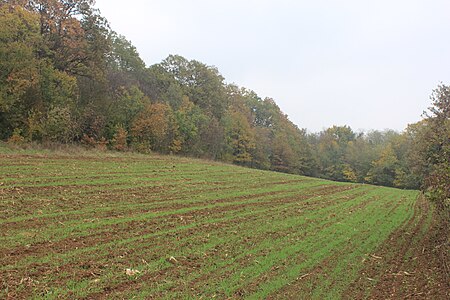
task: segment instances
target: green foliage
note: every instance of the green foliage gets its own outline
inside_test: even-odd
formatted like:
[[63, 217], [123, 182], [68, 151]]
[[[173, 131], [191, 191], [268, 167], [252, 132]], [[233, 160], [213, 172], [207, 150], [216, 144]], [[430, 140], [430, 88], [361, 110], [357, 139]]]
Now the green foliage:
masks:
[[2, 119], [0, 131], [3, 133], [3, 138], [8, 137], [14, 128], [19, 128], [23, 131], [27, 113], [23, 111], [30, 105], [26, 102], [27, 94], [38, 87], [39, 81], [39, 68], [41, 63], [37, 56], [37, 52], [41, 49], [41, 44], [42, 40], [39, 34], [39, 21], [38, 16], [25, 10], [19, 6], [12, 6], [4, 4], [0, 6], [0, 112]]
[[398, 160], [390, 144], [383, 149], [384, 150], [380, 153], [380, 157], [372, 163], [372, 167], [369, 172], [365, 180], [370, 183], [379, 185], [392, 186], [394, 185], [394, 181], [396, 176], [396, 172]]
[[353, 182], [358, 182], [358, 178], [356, 173], [354, 169], [352, 169], [352, 167], [346, 164], [345, 166], [344, 164], [343, 171], [344, 178], [346, 181]]
[[57, 106], [65, 106], [69, 108], [72, 108], [78, 97], [77, 92], [77, 82], [75, 77], [71, 76], [64, 72], [59, 71], [54, 69], [52, 66], [48, 65], [49, 66], [42, 66], [41, 71], [41, 75], [40, 88], [42, 100], [46, 107]]
[[143, 71], [145, 68], [145, 64], [140, 57], [136, 49], [125, 37], [112, 32], [110, 37], [112, 50], [110, 56], [108, 57], [110, 66], [113, 70], [138, 73]]
[[43, 135], [44, 139], [49, 140], [54, 142], [67, 143], [73, 140], [76, 130], [76, 124], [74, 118], [73, 120], [72, 112], [69, 107], [54, 106], [48, 113], [47, 117], [44, 123], [43, 128]]
[[112, 103], [108, 108], [108, 122], [110, 127], [114, 128], [119, 124], [124, 126], [127, 131], [131, 130], [131, 125], [133, 121], [137, 116], [141, 112], [142, 112], [146, 105], [150, 104], [150, 101], [137, 86], [133, 85], [127, 88], [123, 86], [117, 88], [115, 92], [115, 96]]
[[445, 85], [440, 85], [433, 93], [431, 99], [433, 104], [429, 109], [429, 114], [426, 114], [425, 126], [423, 127], [424, 132], [418, 141], [419, 147], [419, 155], [424, 163], [422, 163], [424, 176], [424, 188], [427, 193], [428, 197], [434, 201], [447, 222], [450, 218], [450, 87]]
[[245, 164], [252, 161], [251, 151], [255, 148], [255, 141], [254, 134], [246, 117], [241, 113], [237, 111], [232, 111], [234, 112], [229, 113], [226, 128], [226, 133], [227, 143], [230, 147], [231, 160], [236, 163], [241, 164]]
[[225, 88], [223, 83], [224, 79], [219, 73], [217, 69], [206, 65], [195, 60], [189, 61], [182, 57], [171, 55], [160, 64], [163, 69], [168, 73], [172, 75], [174, 80], [182, 86], [185, 93], [194, 103], [217, 119], [220, 120], [223, 116], [227, 107], [227, 100]]
[[25, 142], [25, 138], [22, 135], [22, 133], [20, 129], [16, 128], [17, 129], [14, 129], [13, 133], [10, 138], [9, 138], [7, 142], [8, 144], [17, 145], [21, 145]]
[[176, 153], [180, 152], [186, 154], [194, 154], [196, 144], [200, 143], [199, 129], [201, 125], [206, 123], [208, 118], [203, 113], [201, 109], [189, 100], [187, 96], [182, 97], [182, 103], [179, 107], [179, 109], [174, 112], [174, 121], [177, 125], [176, 140], [178, 145]]
[[318, 164], [319, 174], [325, 178], [343, 181], [348, 179], [344, 173], [344, 168], [348, 168], [349, 164], [346, 159], [346, 154], [350, 145], [353, 147], [356, 135], [349, 126], [334, 126], [320, 133], [316, 138], [315, 146], [316, 154], [316, 160]]

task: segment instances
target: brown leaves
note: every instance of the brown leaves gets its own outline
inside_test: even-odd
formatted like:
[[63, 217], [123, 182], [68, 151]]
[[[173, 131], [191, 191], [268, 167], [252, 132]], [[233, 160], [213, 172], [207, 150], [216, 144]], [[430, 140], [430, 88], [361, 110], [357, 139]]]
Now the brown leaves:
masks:
[[169, 131], [171, 127], [171, 116], [172, 110], [167, 104], [161, 103], [147, 105], [147, 106], [137, 117], [133, 123], [133, 126], [131, 132], [133, 138], [142, 143], [144, 142], [149, 143], [152, 149], [160, 150], [160, 149], [167, 140]]

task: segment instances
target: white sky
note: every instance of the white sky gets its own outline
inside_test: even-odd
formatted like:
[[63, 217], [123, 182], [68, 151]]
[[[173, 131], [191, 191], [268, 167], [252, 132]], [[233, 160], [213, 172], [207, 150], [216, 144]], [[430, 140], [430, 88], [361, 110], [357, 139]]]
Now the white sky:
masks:
[[256, 91], [260, 97], [272, 97], [295, 124], [314, 132], [333, 125], [350, 125], [354, 130], [382, 129], [389, 128], [401, 131], [409, 124], [420, 120], [422, 112], [430, 105], [429, 95], [440, 82], [450, 85], [450, 0], [277, 0], [193, 0], [189, 1], [175, 0], [97, 0], [96, 6], [109, 21], [115, 31], [127, 37], [136, 47], [147, 65], [158, 63], [170, 54], [177, 54], [217, 67], [228, 83], [234, 83]]

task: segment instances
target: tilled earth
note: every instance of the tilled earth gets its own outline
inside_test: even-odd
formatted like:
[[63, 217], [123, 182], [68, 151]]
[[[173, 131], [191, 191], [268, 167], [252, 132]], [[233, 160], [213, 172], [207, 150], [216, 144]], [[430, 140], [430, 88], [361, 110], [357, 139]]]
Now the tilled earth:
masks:
[[312, 178], [254, 170], [216, 163], [185, 158], [106, 153], [65, 153], [13, 151], [0, 148], [0, 299], [44, 298], [49, 299], [211, 299], [247, 298], [296, 299], [442, 299], [448, 296], [448, 280], [442, 267], [442, 233], [433, 216], [433, 209], [415, 192], [363, 185], [330, 182]]

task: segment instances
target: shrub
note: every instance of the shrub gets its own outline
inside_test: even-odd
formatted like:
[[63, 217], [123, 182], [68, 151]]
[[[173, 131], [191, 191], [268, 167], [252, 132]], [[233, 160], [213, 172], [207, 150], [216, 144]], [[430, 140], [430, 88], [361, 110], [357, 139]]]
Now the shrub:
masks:
[[7, 143], [9, 144], [16, 145], [22, 145], [25, 143], [25, 139], [22, 135], [22, 131], [20, 129], [16, 128], [17, 129], [14, 129], [12, 136], [8, 139]]
[[128, 147], [127, 141], [128, 133], [124, 128], [122, 125], [120, 125], [116, 127], [116, 129], [112, 142], [112, 146], [114, 150], [121, 151], [125, 151], [129, 148]]

